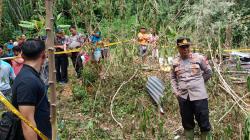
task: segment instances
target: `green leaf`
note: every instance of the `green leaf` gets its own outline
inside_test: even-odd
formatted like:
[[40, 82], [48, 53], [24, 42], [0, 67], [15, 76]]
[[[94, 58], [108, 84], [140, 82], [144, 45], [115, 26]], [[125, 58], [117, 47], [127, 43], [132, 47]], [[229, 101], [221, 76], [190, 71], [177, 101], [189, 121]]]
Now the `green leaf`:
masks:
[[45, 18], [43, 16], [39, 15], [39, 21], [40, 21], [44, 23], [45, 22]]
[[93, 129], [94, 124], [92, 120], [90, 121], [89, 121], [87, 125], [87, 129]]
[[58, 25], [59, 28], [65, 28], [63, 29], [68, 28], [71, 26], [69, 25]]
[[19, 26], [25, 28], [34, 30], [33, 29], [36, 27], [34, 25], [26, 24], [18, 24]]
[[62, 18], [62, 13], [59, 13], [56, 18], [57, 21], [60, 20], [61, 16]]
[[21, 24], [25, 24], [34, 25], [34, 22], [26, 21], [20, 21]]
[[39, 30], [44, 27], [45, 24], [43, 23], [45, 22], [39, 21], [36, 22], [37, 27]]

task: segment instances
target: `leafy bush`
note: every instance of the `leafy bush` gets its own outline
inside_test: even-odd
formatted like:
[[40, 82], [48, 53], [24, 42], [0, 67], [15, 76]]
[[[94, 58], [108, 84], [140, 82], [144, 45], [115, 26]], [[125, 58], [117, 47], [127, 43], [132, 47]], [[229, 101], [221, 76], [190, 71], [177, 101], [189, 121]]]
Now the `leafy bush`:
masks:
[[84, 85], [86, 86], [90, 85], [95, 82], [98, 78], [98, 66], [96, 65], [90, 64], [92, 63], [87, 63], [87, 65], [85, 65], [82, 71], [82, 76]]
[[88, 94], [86, 88], [87, 87], [76, 85], [74, 86], [73, 87], [73, 91], [72, 89], [74, 99], [79, 100], [85, 99], [88, 98]]

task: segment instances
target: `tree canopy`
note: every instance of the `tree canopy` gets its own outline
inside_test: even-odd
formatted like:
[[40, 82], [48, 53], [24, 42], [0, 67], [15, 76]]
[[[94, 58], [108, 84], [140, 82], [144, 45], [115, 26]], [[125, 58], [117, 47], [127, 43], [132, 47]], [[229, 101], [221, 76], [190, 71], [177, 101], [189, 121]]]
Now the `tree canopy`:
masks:
[[[173, 43], [176, 37], [184, 35], [193, 37], [195, 43], [200, 43], [201, 45], [205, 45], [207, 39], [211, 40], [213, 45], [216, 47], [220, 44], [225, 47], [245, 47], [249, 45], [250, 27], [249, 17], [250, 11], [250, 3], [244, 0], [184, 0], [126, 0], [102, 0], [98, 1], [94, 0], [87, 0], [83, 1], [79, 0], [57, 0], [54, 7], [55, 27], [67, 28], [68, 26], [73, 24], [80, 28], [82, 32], [89, 33], [97, 27], [101, 30], [104, 35], [113, 38], [129, 38], [133, 37], [140, 26], [151, 28], [159, 32], [161, 39], [161, 43], [169, 45]], [[0, 34], [2, 43], [8, 39], [15, 38], [21, 34], [24, 33], [31, 37], [35, 35], [40, 35], [45, 34], [44, 27], [45, 6], [43, 0], [2, 0], [1, 23], [2, 29]]]

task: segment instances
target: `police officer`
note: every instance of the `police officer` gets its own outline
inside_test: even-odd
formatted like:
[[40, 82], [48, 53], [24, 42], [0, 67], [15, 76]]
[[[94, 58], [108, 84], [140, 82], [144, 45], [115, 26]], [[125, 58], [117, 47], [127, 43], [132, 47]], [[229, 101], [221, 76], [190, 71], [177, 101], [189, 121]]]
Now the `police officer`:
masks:
[[[63, 84], [68, 82], [68, 69], [67, 71], [68, 65], [68, 58], [67, 54], [56, 54], [55, 57], [56, 76], [57, 82], [59, 82]], [[56, 52], [66, 51], [67, 50], [66, 41], [66, 36], [64, 35], [64, 31], [60, 29], [57, 29], [56, 32], [55, 44], [55, 48]]]
[[201, 133], [201, 139], [206, 140], [210, 134], [211, 126], [209, 120], [208, 97], [205, 86], [205, 82], [211, 77], [212, 73], [211, 67], [205, 57], [199, 54], [190, 52], [190, 47], [191, 43], [190, 39], [185, 37], [177, 38], [177, 44], [179, 55], [173, 61], [172, 69], [171, 74], [171, 82], [174, 93], [178, 100], [180, 109], [180, 113], [182, 118], [182, 124], [184, 128], [184, 134], [187, 140], [194, 140], [194, 126], [195, 128], [194, 116], [198, 123]]

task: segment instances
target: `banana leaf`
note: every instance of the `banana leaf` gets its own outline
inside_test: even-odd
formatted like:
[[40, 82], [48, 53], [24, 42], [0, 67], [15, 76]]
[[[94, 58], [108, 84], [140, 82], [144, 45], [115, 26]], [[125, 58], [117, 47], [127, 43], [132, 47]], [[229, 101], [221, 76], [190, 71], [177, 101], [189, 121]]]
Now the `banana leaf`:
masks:
[[70, 27], [70, 25], [58, 25], [59, 28], [61, 28], [65, 29]]
[[35, 25], [27, 24], [17, 24], [21, 27], [26, 28], [31, 30], [35, 29]]
[[28, 21], [20, 21], [21, 24], [27, 24], [34, 25], [34, 22]]

